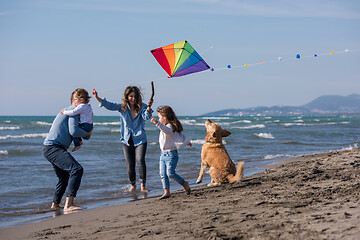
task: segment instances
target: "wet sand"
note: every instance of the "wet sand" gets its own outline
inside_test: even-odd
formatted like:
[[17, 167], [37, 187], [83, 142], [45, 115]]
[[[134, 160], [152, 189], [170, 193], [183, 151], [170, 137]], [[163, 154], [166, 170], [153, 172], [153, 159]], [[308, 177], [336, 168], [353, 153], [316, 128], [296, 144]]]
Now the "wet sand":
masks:
[[190, 197], [182, 191], [173, 193], [170, 198], [162, 200], [151, 198], [114, 206], [59, 216], [42, 222], [19, 226], [0, 230], [0, 239], [343, 239], [359, 239], [360, 233], [360, 149], [355, 150], [312, 155], [287, 160], [281, 164], [271, 166], [263, 173], [242, 179], [240, 183], [230, 184], [210, 188], [205, 185], [193, 188]]

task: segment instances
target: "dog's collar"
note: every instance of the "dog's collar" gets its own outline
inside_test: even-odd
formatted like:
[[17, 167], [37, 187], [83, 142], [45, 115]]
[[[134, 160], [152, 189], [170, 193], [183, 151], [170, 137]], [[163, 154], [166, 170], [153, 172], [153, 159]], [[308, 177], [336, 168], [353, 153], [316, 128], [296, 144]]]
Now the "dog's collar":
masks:
[[217, 142], [206, 141], [206, 143], [215, 143]]

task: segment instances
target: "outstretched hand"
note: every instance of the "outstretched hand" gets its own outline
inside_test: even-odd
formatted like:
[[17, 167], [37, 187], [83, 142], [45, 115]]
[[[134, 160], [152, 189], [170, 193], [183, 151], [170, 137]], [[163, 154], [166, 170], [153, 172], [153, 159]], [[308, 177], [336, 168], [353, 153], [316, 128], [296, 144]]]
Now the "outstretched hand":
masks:
[[100, 103], [102, 103], [103, 99], [98, 96], [98, 92], [94, 89], [93, 89], [92, 93], [98, 101]]
[[158, 122], [159, 121], [155, 118], [153, 116], [150, 120], [150, 122], [153, 122], [151, 123], [157, 124]]
[[94, 89], [93, 88], [92, 94], [96, 97], [98, 97], [98, 94], [96, 90]]

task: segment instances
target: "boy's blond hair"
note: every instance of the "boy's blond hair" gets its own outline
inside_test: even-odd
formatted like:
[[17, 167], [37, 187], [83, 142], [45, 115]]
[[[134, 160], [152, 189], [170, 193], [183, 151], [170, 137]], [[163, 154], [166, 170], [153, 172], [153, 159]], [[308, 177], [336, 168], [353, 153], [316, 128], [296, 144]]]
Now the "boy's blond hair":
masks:
[[77, 88], [76, 91], [75, 89], [71, 95], [71, 104], [75, 95], [77, 97], [80, 99], [81, 103], [87, 104], [88, 103], [89, 103], [91, 96], [90, 97], [88, 93], [85, 89], [81, 88]]

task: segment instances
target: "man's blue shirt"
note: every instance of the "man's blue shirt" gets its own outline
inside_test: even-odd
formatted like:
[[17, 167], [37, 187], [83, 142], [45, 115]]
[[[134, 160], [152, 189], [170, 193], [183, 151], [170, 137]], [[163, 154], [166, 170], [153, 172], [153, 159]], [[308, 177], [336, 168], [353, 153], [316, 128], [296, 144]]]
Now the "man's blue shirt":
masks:
[[[58, 145], [62, 146], [67, 149], [70, 145], [72, 141], [72, 137], [70, 136], [77, 137], [85, 137], [87, 134], [87, 132], [79, 127], [79, 123], [80, 117], [79, 115], [71, 116], [67, 116], [59, 113], [54, 120], [47, 136], [44, 141], [43, 145]], [[65, 109], [70, 110], [75, 109], [71, 106]]]

